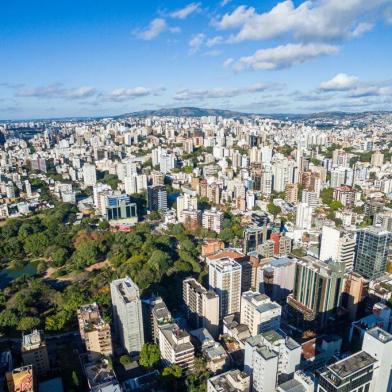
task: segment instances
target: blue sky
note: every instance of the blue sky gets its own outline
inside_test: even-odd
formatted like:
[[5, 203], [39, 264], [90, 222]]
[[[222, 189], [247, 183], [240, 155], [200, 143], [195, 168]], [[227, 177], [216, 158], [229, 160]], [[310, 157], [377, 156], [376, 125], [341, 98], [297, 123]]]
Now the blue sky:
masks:
[[69, 0], [45, 1], [20, 0], [16, 2], [4, 1], [0, 3], [0, 119], [106, 115], [163, 107], [193, 106], [229, 109], [262, 113], [308, 112], [330, 110], [362, 111], [367, 110], [392, 110], [392, 0], [280, 0], [239, 1], [235, 0], [203, 1]]

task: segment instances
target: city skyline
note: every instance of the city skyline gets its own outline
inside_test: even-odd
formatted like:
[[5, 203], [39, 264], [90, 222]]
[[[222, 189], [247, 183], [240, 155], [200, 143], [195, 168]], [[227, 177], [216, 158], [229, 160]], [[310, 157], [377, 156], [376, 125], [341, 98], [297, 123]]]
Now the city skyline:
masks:
[[147, 4], [123, 1], [107, 2], [42, 2], [40, 8], [26, 1], [2, 4], [0, 49], [3, 57], [0, 67], [0, 119], [11, 119], [114, 115], [147, 109], [190, 106], [225, 109], [258, 113], [302, 113], [338, 110], [345, 111], [392, 110], [392, 80], [388, 71], [392, 55], [388, 44], [392, 38], [392, 5], [390, 0], [347, 0], [342, 4], [336, 0], [302, 1], [224, 1], [172, 1], [169, 5], [162, 1], [152, 1]]

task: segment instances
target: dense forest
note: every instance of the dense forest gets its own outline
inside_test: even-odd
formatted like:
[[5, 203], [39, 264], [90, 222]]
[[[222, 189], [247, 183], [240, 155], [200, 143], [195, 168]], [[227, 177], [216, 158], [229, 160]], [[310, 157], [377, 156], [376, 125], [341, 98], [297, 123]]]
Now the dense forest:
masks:
[[[60, 332], [76, 329], [76, 310], [79, 305], [93, 301], [99, 302], [105, 318], [110, 319], [110, 294], [109, 285], [111, 280], [128, 275], [137, 283], [143, 296], [153, 294], [162, 296], [170, 309], [174, 311], [181, 303], [181, 283], [184, 277], [191, 275], [202, 281], [206, 278], [207, 271], [199, 259], [200, 246], [203, 238], [217, 235], [200, 228], [195, 232], [189, 232], [181, 225], [173, 225], [163, 232], [157, 232], [148, 221], [137, 224], [130, 233], [110, 231], [108, 223], [94, 218], [84, 218], [81, 224], [75, 224], [77, 208], [71, 204], [57, 203], [55, 208], [43, 211], [28, 217], [7, 220], [0, 230], [0, 247], [3, 251], [0, 256], [1, 268], [20, 268], [32, 262], [36, 267], [37, 274], [30, 276], [22, 276], [12, 281], [0, 291], [0, 327], [3, 333], [13, 334], [17, 331], [28, 331], [35, 327], [43, 328], [47, 332]], [[224, 228], [219, 236], [226, 242], [237, 242], [242, 235], [242, 229], [237, 218], [228, 214], [224, 222]]]

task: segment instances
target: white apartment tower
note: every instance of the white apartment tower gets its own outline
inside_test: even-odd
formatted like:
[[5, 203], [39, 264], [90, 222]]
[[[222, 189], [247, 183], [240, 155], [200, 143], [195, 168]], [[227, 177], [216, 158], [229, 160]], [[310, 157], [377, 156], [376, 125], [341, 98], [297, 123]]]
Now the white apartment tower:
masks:
[[299, 203], [297, 207], [296, 224], [297, 227], [301, 229], [309, 230], [312, 228], [311, 227], [313, 208], [311, 207], [306, 203]]
[[346, 266], [346, 270], [349, 270], [353, 268], [354, 257], [355, 251], [355, 239], [349, 236], [344, 234], [341, 230], [328, 226], [323, 226], [322, 230], [320, 250], [320, 255], [319, 257], [321, 261], [334, 260], [332, 261], [344, 262]]
[[280, 328], [281, 314], [281, 306], [275, 302], [272, 302], [270, 298], [266, 295], [251, 291], [247, 291], [242, 294], [241, 301], [241, 306], [240, 323], [248, 326], [252, 337], [269, 330], [275, 330]]
[[138, 286], [132, 281], [130, 277], [126, 277], [126, 278], [115, 280], [111, 283], [111, 294], [113, 309], [114, 325], [116, 333], [120, 340], [120, 341], [129, 354], [137, 356], [140, 352], [144, 342], [142, 310]]
[[226, 257], [218, 260], [212, 260], [209, 264], [209, 287], [214, 290], [219, 297], [219, 311], [221, 319], [227, 315], [241, 312], [240, 311], [241, 287], [241, 265], [231, 258]]
[[183, 222], [184, 221], [182, 213], [185, 210], [197, 210], [197, 197], [185, 193], [176, 198], [177, 210], [177, 218], [179, 222]]
[[203, 228], [220, 233], [222, 226], [224, 217], [224, 213], [215, 209], [210, 209], [212, 210], [207, 210], [203, 212], [202, 219], [202, 224]]
[[247, 339], [245, 343], [244, 370], [246, 373], [252, 376], [253, 391], [258, 392], [274, 392], [277, 385], [292, 378], [300, 363], [301, 355], [301, 346], [292, 339], [274, 330], [271, 330]]
[[94, 164], [85, 163], [83, 167], [83, 175], [84, 185], [87, 186], [93, 186], [95, 185], [97, 181], [96, 172], [96, 168]]
[[374, 391], [392, 391], [392, 335], [378, 327], [376, 327], [365, 332], [365, 333], [361, 349], [367, 353], [375, 359], [379, 361], [379, 367], [374, 382]]

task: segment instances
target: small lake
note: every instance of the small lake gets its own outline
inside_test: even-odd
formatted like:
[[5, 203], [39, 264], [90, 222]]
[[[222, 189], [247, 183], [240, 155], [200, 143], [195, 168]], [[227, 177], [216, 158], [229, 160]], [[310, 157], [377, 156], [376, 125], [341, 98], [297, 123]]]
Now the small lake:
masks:
[[30, 263], [28, 264], [22, 268], [18, 269], [9, 268], [3, 269], [0, 273], [0, 289], [4, 288], [11, 282], [15, 279], [19, 277], [24, 275], [28, 276], [32, 276], [36, 274], [37, 272], [36, 265], [32, 264], [34, 263]]

